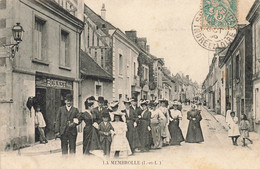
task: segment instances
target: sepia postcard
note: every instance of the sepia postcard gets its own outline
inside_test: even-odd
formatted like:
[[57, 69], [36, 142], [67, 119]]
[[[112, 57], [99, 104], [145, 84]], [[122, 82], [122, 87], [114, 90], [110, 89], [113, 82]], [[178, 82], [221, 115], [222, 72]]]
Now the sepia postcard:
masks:
[[0, 0], [0, 169], [54, 169], [135, 168], [146, 169], [161, 168], [192, 169], [260, 169], [260, 163], [260, 0]]

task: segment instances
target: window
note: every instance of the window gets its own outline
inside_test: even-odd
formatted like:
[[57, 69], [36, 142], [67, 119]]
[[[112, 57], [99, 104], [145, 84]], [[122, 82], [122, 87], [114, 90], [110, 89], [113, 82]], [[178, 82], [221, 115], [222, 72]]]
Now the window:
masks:
[[175, 85], [175, 92], [177, 92], [177, 85]]
[[100, 85], [96, 85], [96, 96], [101, 96], [102, 94], [102, 86]]
[[99, 37], [97, 35], [97, 46], [99, 46]]
[[92, 34], [93, 32], [92, 37], [92, 46], [94, 46], [94, 39], [95, 38], [94, 34], [95, 36], [94, 31], [93, 29]]
[[102, 24], [102, 28], [106, 28], [106, 25], [104, 24]]
[[136, 76], [136, 62], [134, 62], [134, 68], [133, 66], [134, 76]]
[[149, 80], [149, 68], [145, 65], [143, 65], [143, 76], [144, 80], [150, 81]]
[[34, 58], [40, 60], [45, 60], [44, 57], [44, 50], [43, 50], [47, 43], [45, 28], [45, 21], [36, 17], [35, 19], [34, 32]]
[[101, 67], [104, 67], [104, 53], [102, 48], [101, 51]]
[[5, 9], [6, 7], [6, 0], [0, 0], [0, 9]]
[[6, 19], [0, 19], [0, 29], [5, 28], [6, 28]]
[[61, 32], [61, 36], [60, 51], [60, 65], [63, 66], [69, 67], [70, 65], [69, 50], [69, 33], [65, 31], [62, 30]]
[[119, 54], [119, 74], [122, 75], [123, 73], [123, 58], [122, 54]]
[[90, 38], [89, 33], [90, 33], [89, 29], [90, 29], [88, 25], [88, 27], [87, 30], [88, 28], [87, 33], [87, 47], [89, 47], [90, 43]]
[[240, 77], [240, 67], [239, 63], [240, 65], [239, 56], [238, 54], [236, 57], [236, 73], [235, 71], [236, 75], [236, 79], [239, 79]]
[[122, 94], [119, 94], [119, 102], [120, 102], [122, 98]]
[[95, 49], [95, 54], [94, 59], [97, 63], [97, 49]]

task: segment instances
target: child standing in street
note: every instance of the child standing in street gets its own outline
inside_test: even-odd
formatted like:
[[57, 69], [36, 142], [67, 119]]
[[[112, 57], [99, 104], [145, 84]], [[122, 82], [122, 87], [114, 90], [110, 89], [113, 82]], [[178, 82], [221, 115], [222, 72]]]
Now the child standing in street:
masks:
[[40, 134], [40, 143], [43, 144], [48, 143], [48, 142], [45, 136], [44, 127], [45, 129], [46, 125], [45, 121], [41, 112], [41, 110], [40, 106], [36, 106], [35, 121], [35, 126], [38, 130]]
[[237, 145], [237, 140], [240, 135], [238, 123], [238, 119], [235, 115], [235, 112], [231, 112], [230, 109], [228, 112], [227, 110], [226, 121], [229, 127], [228, 136], [231, 137], [233, 144], [233, 145], [237, 146], [238, 144]]
[[239, 128], [240, 128], [241, 137], [243, 138], [243, 146], [246, 146], [246, 139], [250, 141], [251, 145], [253, 142], [250, 138], [249, 140], [249, 127], [250, 125], [246, 115], [244, 114], [242, 114], [242, 120], [241, 120]]
[[110, 152], [110, 148], [112, 140], [111, 134], [113, 131], [114, 130], [110, 122], [109, 121], [110, 116], [109, 113], [103, 113], [102, 117], [103, 119], [103, 120], [99, 125], [100, 142], [104, 153], [104, 156], [109, 156]]
[[113, 111], [114, 120], [111, 123], [111, 124], [114, 129], [114, 130], [112, 133], [112, 137], [111, 150], [110, 157], [112, 158], [116, 157], [116, 158], [120, 157], [121, 158], [125, 158], [130, 155], [132, 154], [129, 143], [126, 136], [127, 129], [127, 125], [126, 124], [123, 120], [123, 117], [125, 114], [118, 111], [118, 103], [114, 103], [116, 104], [111, 104], [111, 107]]

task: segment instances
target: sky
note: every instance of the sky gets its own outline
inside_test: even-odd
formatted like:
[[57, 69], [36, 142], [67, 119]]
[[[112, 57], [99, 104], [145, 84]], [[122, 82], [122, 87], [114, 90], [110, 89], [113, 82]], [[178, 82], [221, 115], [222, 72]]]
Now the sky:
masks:
[[[183, 72], [185, 75], [189, 75], [192, 80], [202, 83], [207, 75], [213, 54], [214, 53], [199, 46], [193, 37], [191, 29], [192, 21], [195, 15], [200, 9], [200, 4], [202, 0], [85, 0], [85, 3], [100, 16], [100, 11], [103, 3], [105, 4], [106, 12], [106, 20], [123, 31], [132, 30], [137, 30], [137, 37], [146, 37], [148, 42], [147, 44], [150, 45], [150, 53], [159, 58], [164, 58], [165, 65], [174, 75], [179, 72]], [[238, 0], [238, 17], [239, 23], [248, 23], [245, 18], [254, 1], [255, 0]]]

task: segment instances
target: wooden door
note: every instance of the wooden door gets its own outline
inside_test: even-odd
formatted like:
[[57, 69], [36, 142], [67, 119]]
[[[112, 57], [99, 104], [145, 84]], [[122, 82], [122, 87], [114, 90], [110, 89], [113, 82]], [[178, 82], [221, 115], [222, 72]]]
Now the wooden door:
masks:
[[55, 123], [58, 109], [60, 106], [60, 89], [51, 88], [47, 88], [46, 95], [46, 131], [46, 135], [47, 139], [51, 139], [55, 138]]

